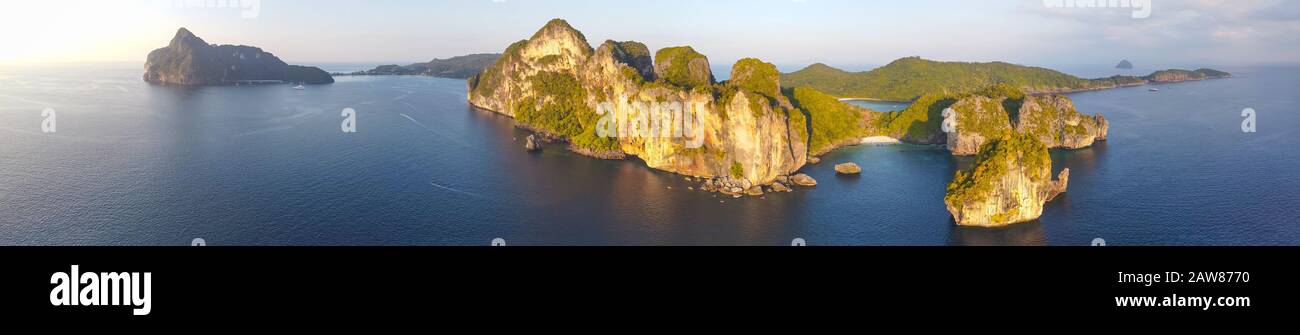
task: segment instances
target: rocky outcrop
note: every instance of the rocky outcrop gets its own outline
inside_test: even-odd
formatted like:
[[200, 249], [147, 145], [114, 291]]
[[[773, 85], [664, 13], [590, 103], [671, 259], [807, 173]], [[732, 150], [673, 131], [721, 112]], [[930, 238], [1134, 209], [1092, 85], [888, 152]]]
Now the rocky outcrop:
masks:
[[715, 81], [707, 57], [697, 52], [689, 46], [679, 46], [662, 49], [655, 53], [654, 70], [656, 76], [667, 83], [688, 89], [712, 85]]
[[1133, 69], [1134, 67], [1132, 63], [1130, 61], [1126, 60], [1121, 60], [1116, 66], [1117, 69]]
[[856, 163], [850, 162], [839, 164], [834, 166], [834, 169], [837, 173], [845, 175], [855, 175], [861, 173], [861, 169]]
[[148, 56], [143, 77], [146, 82], [190, 86], [215, 85], [229, 85], [241, 81], [278, 81], [308, 84], [328, 84], [334, 82], [333, 78], [323, 70], [314, 67], [290, 66], [272, 54], [256, 47], [237, 45], [211, 45], [184, 28], [180, 28], [167, 47], [152, 51]]
[[813, 178], [805, 174], [799, 174], [789, 177], [789, 181], [796, 185], [808, 187], [813, 187], [817, 186], [817, 181]]
[[955, 131], [947, 132], [946, 145], [953, 155], [962, 156], [974, 155], [984, 143], [990, 140], [999, 138], [1011, 130], [1011, 124], [1010, 117], [1002, 104], [1008, 97], [989, 97], [976, 95], [960, 99], [946, 110], [944, 114], [945, 119], [955, 118], [956, 124]]
[[1050, 96], [1025, 97], [1014, 122], [1016, 132], [1033, 135], [1050, 148], [1078, 149], [1091, 146], [1096, 141], [1103, 141], [1107, 139], [1109, 125], [1108, 121], [1101, 115], [1087, 116], [1077, 112], [1071, 100], [1064, 96], [1054, 95]]
[[1066, 190], [1068, 182], [1068, 168], [1061, 172], [1059, 181], [1051, 180], [1051, 161], [1046, 145], [1030, 134], [1007, 134], [982, 147], [975, 161], [968, 170], [958, 171], [953, 181], [949, 184], [944, 202], [958, 225], [992, 227], [1008, 225], [1037, 219], [1042, 213], [1044, 204]]
[[511, 45], [496, 63], [468, 81], [468, 100], [474, 106], [514, 117], [519, 125], [555, 135], [569, 142], [572, 151], [592, 155], [624, 154], [638, 157], [652, 168], [718, 181], [725, 186], [711, 188], [741, 193], [757, 185], [766, 185], [801, 168], [807, 160], [807, 134], [790, 125], [793, 108], [788, 98], [780, 94], [776, 66], [756, 60], [742, 60], [733, 69], [733, 80], [715, 84], [706, 58], [688, 47], [675, 47], [659, 51], [653, 61], [642, 43], [607, 41], [593, 50], [583, 35], [563, 20], [550, 21], [531, 38]]
[[542, 148], [543, 141], [538, 138], [538, 135], [532, 134], [526, 137], [525, 149], [528, 151], [540, 151]]
[[1003, 87], [1001, 91], [995, 88], [988, 93], [974, 94], [959, 98], [942, 113], [945, 119], [954, 119], [955, 127], [945, 134], [947, 147], [953, 155], [964, 156], [975, 155], [986, 142], [1010, 133], [1015, 133], [1032, 135], [1051, 149], [1078, 149], [1091, 146], [1097, 141], [1103, 141], [1107, 138], [1109, 123], [1102, 115], [1087, 116], [1077, 112], [1071, 100], [1063, 95], [1026, 96], [1012, 88]]

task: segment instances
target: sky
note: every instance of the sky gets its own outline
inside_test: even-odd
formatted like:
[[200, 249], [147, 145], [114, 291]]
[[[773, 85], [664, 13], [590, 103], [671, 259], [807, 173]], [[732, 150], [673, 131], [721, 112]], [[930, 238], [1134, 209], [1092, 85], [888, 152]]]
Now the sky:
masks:
[[[1300, 62], [1300, 0], [1116, 0], [1113, 8], [1107, 0], [843, 0], [627, 1], [605, 0], [116, 0], [5, 0], [0, 5], [0, 64], [91, 62], [143, 62], [149, 51], [166, 45], [178, 27], [185, 27], [210, 43], [258, 46], [293, 64], [341, 63], [409, 63], [472, 53], [500, 52], [510, 43], [528, 37], [551, 18], [563, 18], [585, 34], [594, 46], [607, 39], [641, 41], [653, 49], [689, 44], [718, 64], [752, 56], [780, 65], [783, 70], [819, 62], [850, 69], [879, 65], [906, 56], [955, 61], [1005, 61], [1027, 65], [1102, 64], [1127, 59], [1139, 64], [1246, 65]], [[1087, 8], [1077, 3], [1100, 3], [1103, 8]]]

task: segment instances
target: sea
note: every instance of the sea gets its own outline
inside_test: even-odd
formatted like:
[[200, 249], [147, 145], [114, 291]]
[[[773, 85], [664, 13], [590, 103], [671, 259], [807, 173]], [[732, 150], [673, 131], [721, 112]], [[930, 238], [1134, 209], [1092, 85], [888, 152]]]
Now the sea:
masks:
[[[1087, 246], [1102, 240], [1108, 246], [1189, 245], [1300, 245], [1300, 67], [1225, 68], [1234, 78], [1069, 94], [1081, 113], [1102, 113], [1111, 123], [1109, 140], [1083, 150], [1053, 150], [1054, 171], [1071, 168], [1069, 191], [1047, 205], [1040, 220], [1001, 228], [957, 227], [943, 205], [944, 189], [957, 170], [970, 164], [969, 158], [953, 158], [942, 147], [915, 145], [857, 146], [835, 150], [801, 171], [819, 180], [818, 187], [739, 200], [697, 190], [699, 182], [648, 168], [638, 160], [608, 161], [579, 156], [555, 144], [538, 153], [524, 150], [525, 131], [513, 127], [513, 119], [467, 106], [465, 80], [409, 76], [339, 76], [335, 84], [293, 89], [290, 84], [188, 88], [146, 84], [139, 64], [97, 63], [0, 67], [0, 245], [189, 245], [197, 238], [209, 245], [488, 245], [495, 241], [509, 245], [790, 245], [797, 239], [808, 245], [1040, 245]], [[864, 168], [861, 176], [836, 176], [833, 164], [853, 161]], [[881, 111], [904, 109], [907, 103], [853, 102]], [[325, 70], [349, 73], [366, 65]]]

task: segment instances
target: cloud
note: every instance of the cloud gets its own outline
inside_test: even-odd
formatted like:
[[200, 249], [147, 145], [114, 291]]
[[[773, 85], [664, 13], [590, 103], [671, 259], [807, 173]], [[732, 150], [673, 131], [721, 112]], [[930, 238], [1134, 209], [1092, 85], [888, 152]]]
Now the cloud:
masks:
[[1182, 57], [1190, 60], [1233, 63], [1294, 62], [1293, 55], [1300, 53], [1300, 45], [1294, 42], [1300, 33], [1300, 1], [1268, 0], [1190, 0], [1184, 1], [1152, 0], [1150, 17], [1133, 19], [1131, 8], [1050, 8], [1036, 0], [1023, 7], [1028, 12], [1067, 26], [1065, 38], [1096, 47], [1124, 50], [1133, 53], [1142, 52], [1153, 58]]

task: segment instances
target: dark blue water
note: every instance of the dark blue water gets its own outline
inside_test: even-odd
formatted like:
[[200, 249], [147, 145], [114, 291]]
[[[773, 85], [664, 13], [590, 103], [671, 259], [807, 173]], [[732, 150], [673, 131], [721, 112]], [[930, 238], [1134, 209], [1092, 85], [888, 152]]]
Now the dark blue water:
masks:
[[[640, 162], [591, 160], [554, 148], [533, 155], [522, 150], [525, 132], [512, 128], [510, 119], [467, 107], [463, 81], [422, 77], [340, 77], [335, 84], [294, 91], [287, 86], [181, 88], [153, 86], [141, 82], [139, 64], [0, 69], [0, 245], [185, 245], [198, 236], [214, 245], [484, 245], [499, 237], [514, 245], [552, 244], [607, 245], [787, 245], [798, 236], [815, 245], [1085, 245], [1099, 236], [1112, 245], [1300, 245], [1300, 137], [1295, 130], [1300, 124], [1300, 72], [1295, 69], [1232, 69], [1238, 78], [1162, 86], [1159, 94], [1136, 88], [1074, 94], [1075, 103], [1086, 113], [1103, 112], [1112, 121], [1111, 141], [1092, 149], [1053, 153], [1057, 166], [1072, 168], [1070, 193], [1050, 204], [1040, 221], [999, 229], [955, 228], [942, 203], [944, 187], [964, 161], [928, 146], [855, 147], [834, 152], [805, 171], [820, 181], [819, 187], [759, 198], [731, 199], [686, 189], [694, 184], [674, 175], [647, 169]], [[855, 161], [865, 169], [861, 177], [837, 177], [828, 163]], [[1247, 106], [1259, 111], [1258, 133], [1242, 134], [1240, 111]], [[344, 107], [358, 111], [358, 133], [345, 134], [340, 129]], [[42, 109], [56, 110], [57, 133], [41, 133]]]

